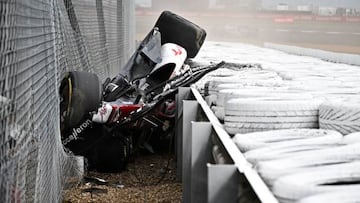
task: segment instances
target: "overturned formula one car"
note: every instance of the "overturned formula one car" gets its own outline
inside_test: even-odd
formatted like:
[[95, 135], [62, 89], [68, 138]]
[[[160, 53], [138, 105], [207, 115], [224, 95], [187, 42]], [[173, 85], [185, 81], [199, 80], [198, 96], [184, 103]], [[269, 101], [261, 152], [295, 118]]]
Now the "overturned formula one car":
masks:
[[114, 78], [108, 78], [102, 85], [96, 75], [92, 73], [75, 71], [66, 73], [61, 83], [60, 90], [61, 101], [60, 105], [61, 117], [61, 138], [64, 148], [70, 153], [83, 156], [87, 159], [88, 169], [103, 172], [117, 172], [124, 169], [132, 153], [137, 150], [142, 149], [152, 152], [161, 150], [173, 140], [176, 107], [175, 96], [179, 87], [188, 86], [201, 78], [207, 73], [221, 67], [224, 63], [213, 64], [205, 66], [197, 65], [189, 65], [188, 59], [196, 56], [206, 37], [206, 32], [202, 28], [175, 14], [165, 10], [158, 19], [154, 27], [144, 39], [128, 62]]

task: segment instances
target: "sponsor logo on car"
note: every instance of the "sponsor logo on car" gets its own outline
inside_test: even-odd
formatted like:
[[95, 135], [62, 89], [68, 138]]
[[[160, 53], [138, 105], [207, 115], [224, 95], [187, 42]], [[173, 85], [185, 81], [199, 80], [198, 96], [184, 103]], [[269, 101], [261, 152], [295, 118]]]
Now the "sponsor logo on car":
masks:
[[92, 122], [90, 119], [85, 120], [79, 127], [77, 127], [72, 129], [72, 133], [65, 139], [62, 142], [63, 145], [67, 145], [69, 143], [74, 140], [78, 140], [79, 139], [79, 135], [86, 129], [91, 126]]

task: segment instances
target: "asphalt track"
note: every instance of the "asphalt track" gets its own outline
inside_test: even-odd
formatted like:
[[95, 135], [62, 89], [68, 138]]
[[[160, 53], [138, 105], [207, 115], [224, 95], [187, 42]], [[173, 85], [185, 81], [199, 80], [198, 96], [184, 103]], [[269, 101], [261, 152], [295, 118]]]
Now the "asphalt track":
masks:
[[[266, 42], [276, 43], [304, 47], [321, 49], [329, 51], [356, 54], [360, 54], [360, 22], [329, 21], [289, 20], [286, 18], [252, 18], [248, 16], [213, 16], [209, 15], [205, 16], [188, 15], [179, 13], [184, 17], [206, 29], [207, 33], [207, 40], [214, 41], [231, 41], [261, 45]], [[150, 15], [137, 15], [136, 20], [136, 25], [137, 39], [141, 40], [154, 24], [158, 16], [157, 12]]]

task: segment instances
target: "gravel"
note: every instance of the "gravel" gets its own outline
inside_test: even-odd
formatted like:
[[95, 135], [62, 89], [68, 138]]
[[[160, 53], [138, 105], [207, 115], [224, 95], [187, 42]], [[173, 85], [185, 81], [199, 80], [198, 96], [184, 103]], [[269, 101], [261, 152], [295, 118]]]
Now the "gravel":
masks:
[[88, 202], [172, 202], [181, 202], [182, 194], [182, 185], [176, 178], [176, 168], [173, 156], [158, 154], [153, 154], [151, 155], [138, 155], [128, 165], [127, 170], [120, 173], [100, 173], [91, 171], [87, 173], [84, 179], [81, 183], [69, 188], [64, 191], [63, 198], [63, 203]]

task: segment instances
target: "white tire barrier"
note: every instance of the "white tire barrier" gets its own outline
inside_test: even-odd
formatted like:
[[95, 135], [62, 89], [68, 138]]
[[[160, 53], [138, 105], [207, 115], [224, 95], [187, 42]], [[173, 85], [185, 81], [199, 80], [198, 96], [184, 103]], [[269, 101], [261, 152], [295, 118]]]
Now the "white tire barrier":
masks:
[[249, 87], [251, 88], [237, 89], [230, 89], [220, 90], [216, 97], [215, 102], [212, 102], [217, 106], [215, 110], [214, 108], [214, 113], [217, 115], [220, 120], [224, 120], [225, 114], [224, 106], [226, 101], [237, 98], [248, 99], [254, 98], [255, 99], [276, 99], [280, 100], [281, 99], [286, 100], [307, 99], [311, 99], [312, 97], [310, 94], [290, 92], [291, 91], [287, 92], [286, 93], [284, 89], [278, 90], [271, 88], [259, 87], [255, 88], [253, 87]]
[[360, 182], [360, 162], [351, 162], [353, 163], [348, 163], [316, 167], [312, 168], [308, 168], [306, 171], [293, 174], [282, 177], [275, 181], [272, 189], [275, 196], [282, 202], [295, 202], [295, 201], [306, 197], [312, 195], [324, 192], [357, 190], [360, 191], [360, 184], [348, 184], [354, 182]]
[[222, 68], [210, 73], [202, 78], [202, 79], [195, 84], [200, 89], [204, 88], [206, 94], [212, 93], [216, 93], [220, 89], [219, 85], [229, 84], [229, 85], [233, 84], [247, 86], [278, 86], [282, 85], [282, 79], [277, 73], [270, 71], [265, 71], [258, 68], [247, 68], [242, 69], [236, 68], [232, 69], [226, 68]]
[[278, 87], [276, 88], [272, 87], [259, 87], [257, 88], [250, 88], [234, 89], [230, 89], [220, 90], [218, 94], [217, 93], [217, 98], [216, 105], [219, 106], [225, 106], [226, 101], [236, 98], [254, 98], [267, 97], [277, 99], [289, 100], [304, 99], [311, 99], [313, 98], [311, 94], [305, 92], [300, 90], [297, 91], [293, 90], [289, 90], [283, 87], [282, 88]]
[[209, 95], [204, 97], [204, 99], [208, 105], [208, 106], [212, 107], [211, 106], [215, 105], [217, 96], [215, 94], [211, 94]]
[[262, 87], [267, 88], [286, 88], [283, 84], [283, 80], [279, 80], [279, 83], [274, 83], [274, 80], [269, 80], [256, 80], [251, 83], [255, 83], [253, 84], [246, 83], [244, 84], [238, 83], [235, 80], [233, 84], [229, 83], [230, 84], [222, 84], [218, 85], [217, 90], [217, 91], [229, 89], [234, 89], [253, 88], [258, 88]]
[[233, 138], [233, 140], [241, 151], [245, 152], [259, 148], [265, 147], [267, 148], [273, 146], [297, 146], [306, 144], [310, 145], [325, 144], [329, 144], [340, 143], [342, 139], [342, 135], [337, 132], [329, 130], [309, 129], [285, 129], [283, 130], [276, 130], [272, 131], [258, 132], [243, 134], [236, 134]]
[[352, 133], [344, 136], [343, 139], [343, 143], [345, 144], [349, 144], [356, 143], [360, 142], [360, 132], [354, 132], [356, 133]]
[[[224, 125], [226, 130], [229, 134], [244, 133], [260, 132], [265, 131], [277, 130], [282, 129], [303, 128], [318, 128], [318, 126], [317, 122], [303, 122], [287, 123], [283, 122], [273, 123], [275, 122], [267, 123], [262, 123], [258, 122], [254, 123], [235, 123], [227, 121], [225, 116], [225, 125]], [[286, 121], [286, 118], [284, 118], [284, 121]]]
[[[318, 128], [318, 111], [321, 100], [310, 99], [294, 100], [282, 100], [281, 98], [277, 100], [273, 98], [259, 98], [257, 99], [232, 99], [227, 102], [225, 108], [225, 116], [224, 121], [225, 129], [231, 134], [273, 130], [297, 128]], [[244, 121], [233, 121], [237, 119], [231, 117], [242, 117], [248, 119]]]
[[358, 189], [354, 189], [349, 189], [345, 191], [334, 191], [321, 193], [313, 195], [301, 199], [296, 203], [359, 203], [360, 201], [360, 193]]
[[310, 99], [313, 97], [309, 94], [301, 93], [302, 94], [289, 93], [291, 92], [285, 93], [279, 93], [269, 88], [265, 88], [261, 87], [263, 88], [256, 88], [236, 89], [238, 90], [230, 89], [222, 90], [217, 94], [216, 99], [213, 103], [216, 104], [216, 108], [213, 110], [220, 120], [224, 120], [225, 116], [225, 108], [224, 110], [225, 101], [227, 101], [230, 99], [240, 98], [245, 99], [253, 99], [251, 98], [258, 99], [276, 99], [281, 100], [279, 99], [287, 100], [306, 99]]
[[217, 81], [215, 80], [231, 77], [238, 72], [227, 68], [220, 68], [218, 69], [213, 71], [207, 74], [198, 81], [195, 83], [196, 87], [200, 90], [204, 90], [205, 92], [212, 91], [212, 81]]
[[336, 130], [345, 135], [354, 132], [360, 131], [360, 104], [353, 102], [342, 102], [325, 102], [319, 106], [319, 124], [321, 129], [327, 129]]
[[340, 100], [341, 101], [348, 103], [351, 103], [350, 100], [356, 100], [356, 102], [358, 102], [360, 97], [359, 98], [359, 94], [358, 94], [360, 91], [358, 88], [350, 87], [345, 87], [341, 88], [327, 88], [324, 90], [312, 91], [313, 96], [319, 98], [324, 98], [329, 101], [333, 102], [335, 101], [339, 101], [337, 102], [338, 104]]
[[234, 76], [229, 77], [217, 78], [216, 78], [204, 84], [205, 92], [210, 93], [215, 93], [222, 89], [229, 89], [227, 88], [222, 88], [222, 86], [226, 85], [231, 86], [229, 85], [239, 86], [243, 86], [268, 87], [280, 86], [282, 85], [282, 81], [279, 77], [279, 79], [248, 79], [250, 78], [245, 79]]
[[212, 105], [211, 109], [214, 113], [217, 118], [222, 121], [224, 120], [225, 116], [224, 112], [224, 108], [223, 107], [213, 106]]
[[225, 89], [219, 90], [219, 92], [217, 94], [217, 98], [216, 105], [219, 106], [225, 106], [226, 101], [232, 98], [243, 98], [262, 97], [266, 97], [268, 92], [272, 91], [272, 88], [268, 87], [254, 87], [252, 86], [248, 88], [246, 87], [239, 89]]
[[295, 153], [291, 156], [285, 158], [277, 159], [266, 161], [258, 162], [256, 166], [257, 170], [263, 178], [266, 183], [271, 186], [277, 179], [285, 175], [295, 173], [299, 171], [307, 171], [309, 167], [314, 167], [329, 164], [334, 164], [354, 161], [356, 160], [360, 160], [360, 143], [355, 144], [335, 147], [331, 147], [323, 149], [307, 151]]
[[[283, 86], [287, 82], [300, 90], [308, 90], [315, 93], [317, 98], [326, 98], [330, 99], [341, 98], [356, 98], [358, 91], [353, 87], [358, 87], [358, 67], [349, 66], [342, 64], [335, 64], [322, 61], [314, 58], [293, 56], [274, 51], [274, 56], [269, 57], [270, 51], [265, 52], [268, 54], [259, 54], [265, 51], [256, 49], [256, 61], [259, 61], [265, 68], [274, 70], [286, 79], [290, 79], [293, 81], [286, 81], [280, 80]], [[275, 161], [288, 159], [291, 173], [300, 172], [311, 165], [309, 169], [313, 170], [313, 166], [317, 165], [347, 161], [342, 158], [349, 159], [360, 156], [350, 150], [350, 155], [345, 152], [341, 152], [337, 151], [339, 147], [327, 149], [328, 145], [324, 144], [304, 145], [296, 145], [292, 146], [272, 144], [270, 142], [264, 147], [245, 152], [245, 156], [249, 161], [253, 155], [256, 162], [259, 162], [258, 169], [261, 170], [265, 159]], [[228, 111], [219, 106], [212, 108], [226, 120], [224, 125], [230, 134], [258, 131], [288, 127], [294, 122], [305, 121], [315, 114], [319, 115], [319, 110], [288, 110], [283, 112], [274, 110], [247, 111], [237, 107]], [[260, 86], [268, 86], [273, 81], [277, 81], [276, 77], [270, 78], [269, 74], [265, 78], [257, 77], [252, 77], [251, 73], [245, 71], [235, 77], [232, 77], [233, 73], [229, 74], [221, 73], [221, 77], [215, 78], [214, 86], [210, 88], [211, 94], [218, 95], [222, 89], [229, 89], [232, 85], [243, 88], [249, 85]], [[356, 120], [347, 118], [345, 125], [338, 118], [344, 117], [344, 115], [336, 114], [327, 114], [330, 119], [326, 118], [324, 123], [325, 129], [343, 130], [347, 132], [343, 134], [359, 131], [348, 126], [349, 121], [353, 122]], [[348, 134], [342, 139], [341, 144], [346, 144], [358, 142], [358, 137], [352, 134]], [[297, 157], [304, 153], [308, 154], [309, 160], [293, 165], [290, 164], [297, 161], [291, 160], [294, 156]], [[249, 47], [241, 50], [246, 60], [254, 61], [254, 54], [250, 56], [249, 51]], [[333, 169], [328, 167], [320, 166], [322, 169], [311, 181], [322, 176], [323, 171], [327, 171]], [[286, 196], [279, 196], [281, 201], [293, 201], [298, 199]], [[230, 52], [224, 53], [219, 52], [212, 57], [226, 57]], [[232, 52], [238, 54], [240, 50], [232, 48], [232, 44], [228, 44]], [[223, 104], [230, 99], [225, 96], [219, 104]], [[324, 150], [328, 150], [329, 154], [318, 157], [317, 154], [323, 154]], [[329, 187], [334, 185], [319, 184], [319, 186]], [[304, 186], [305, 190], [310, 185], [308, 181]], [[298, 128], [308, 124], [300, 124]], [[292, 185], [285, 188], [291, 190]], [[271, 123], [272, 129], [266, 124]], [[347, 188], [346, 192], [352, 189]], [[329, 202], [327, 201], [316, 201], [319, 202]], [[355, 191], [360, 191], [357, 187]], [[347, 186], [355, 185], [352, 183]], [[218, 48], [217, 45], [212, 48]], [[330, 154], [331, 151], [336, 154]], [[359, 172], [359, 166], [356, 171]], [[327, 67], [325, 71], [323, 67]], [[224, 82], [220, 81], [224, 78]], [[299, 178], [301, 182], [303, 178]]]
[[278, 117], [266, 117], [266, 116], [259, 118], [253, 116], [245, 115], [240, 115], [238, 116], [226, 116], [226, 118], [225, 120], [229, 122], [242, 123], [247, 123], [245, 122], [253, 123], [257, 122], [262, 123], [282, 123], [286, 122], [295, 123], [303, 122], [304, 123], [316, 123], [318, 122], [318, 118], [314, 116], [306, 116], [300, 117], [292, 116], [286, 117], [288, 116]]
[[[321, 142], [323, 141], [317, 141], [319, 142], [309, 144], [293, 145], [288, 145], [284, 142], [283, 144], [279, 145], [280, 144], [267, 147], [258, 148], [253, 150], [247, 151], [244, 155], [248, 161], [254, 165], [255, 165], [260, 162], [265, 161], [277, 159], [287, 158], [293, 156], [298, 153], [315, 150], [326, 149], [326, 148], [335, 147], [341, 145], [338, 143], [342, 140], [340, 139], [336, 139], [332, 140], [325, 140], [329, 143], [325, 144]], [[333, 142], [335, 143], [330, 143]]]

